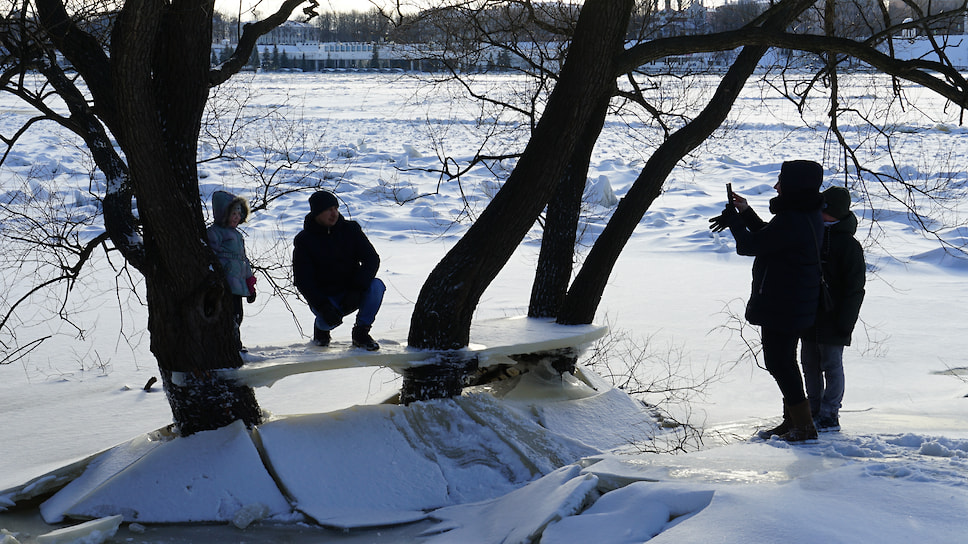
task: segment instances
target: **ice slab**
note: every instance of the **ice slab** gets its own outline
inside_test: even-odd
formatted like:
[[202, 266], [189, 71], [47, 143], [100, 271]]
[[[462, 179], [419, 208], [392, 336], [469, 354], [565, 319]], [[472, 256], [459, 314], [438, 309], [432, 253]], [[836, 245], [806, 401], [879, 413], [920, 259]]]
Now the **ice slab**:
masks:
[[610, 389], [600, 394], [576, 400], [533, 404], [533, 409], [541, 426], [601, 450], [609, 450], [650, 441], [656, 430], [655, 422], [639, 403], [620, 390]]
[[404, 408], [396, 405], [377, 405], [356, 407], [329, 414], [313, 414], [287, 418], [266, 423], [259, 428], [259, 435], [267, 460], [287, 494], [293, 499], [297, 509], [324, 525], [347, 527], [360, 523], [367, 525], [391, 524], [423, 517], [423, 509], [447, 504], [447, 483], [436, 464], [415, 450], [408, 437], [397, 425]]
[[591, 542], [598, 544], [624, 544], [647, 541], [677, 523], [703, 509], [711, 503], [714, 491], [683, 490], [672, 486], [649, 482], [637, 482], [616, 490], [606, 493], [586, 510], [577, 515], [564, 518], [549, 525], [542, 534], [542, 540], [559, 544], [585, 544]]
[[[441, 352], [411, 349], [402, 343], [384, 343], [379, 351], [370, 352], [360, 349], [321, 348], [305, 344], [282, 347], [251, 347], [246, 357], [248, 362], [240, 369], [228, 369], [221, 371], [226, 379], [233, 379], [253, 387], [270, 386], [281, 379], [294, 374], [363, 366], [385, 366], [397, 370], [434, 362]], [[607, 332], [607, 327], [596, 325], [561, 326], [549, 319], [515, 317], [482, 321], [473, 324], [470, 331], [472, 343], [464, 350], [468, 355], [477, 357], [480, 368], [506, 361], [508, 356], [533, 353], [586, 345], [604, 336]], [[173, 374], [173, 380], [178, 380], [178, 376]]]
[[477, 544], [510, 544], [535, 542], [548, 524], [579, 512], [596, 492], [597, 478], [590, 474], [581, 474], [579, 466], [571, 465], [559, 469], [527, 485], [505, 495], [485, 502], [457, 505], [432, 512], [431, 517], [441, 523], [424, 533], [429, 544], [460, 543], [473, 542]]
[[610, 389], [600, 390], [565, 379], [536, 381], [503, 391], [513, 402], [482, 391], [467, 392], [456, 398], [413, 403], [408, 406], [386, 404], [359, 406], [328, 413], [288, 416], [270, 420], [250, 432], [239, 422], [224, 428], [180, 438], [168, 433], [149, 433], [94, 456], [80, 475], [41, 505], [42, 517], [51, 524], [69, 517], [84, 519], [121, 514], [127, 522], [152, 523], [229, 522], [241, 528], [261, 519], [284, 522], [312, 519], [323, 525], [346, 529], [402, 524], [426, 518], [429, 511], [449, 506], [486, 501], [509, 494], [556, 470], [607, 455], [607, 447], [618, 439], [592, 429], [603, 424], [595, 410], [606, 410], [610, 419], [623, 425], [646, 416], [638, 404], [620, 400], [624, 393]]
[[38, 536], [36, 540], [37, 544], [100, 544], [115, 535], [124, 517], [116, 515], [93, 520], [73, 526], [63, 528]]
[[48, 523], [60, 522], [66, 517], [83, 519], [115, 515], [122, 515], [126, 521], [147, 523], [229, 521], [243, 508], [256, 504], [264, 506], [267, 516], [290, 517], [293, 510], [266, 470], [247, 430], [240, 421], [218, 430], [202, 432], [188, 437], [165, 440], [153, 440], [148, 434], [106, 451], [92, 461], [85, 472], [41, 505], [41, 514]]

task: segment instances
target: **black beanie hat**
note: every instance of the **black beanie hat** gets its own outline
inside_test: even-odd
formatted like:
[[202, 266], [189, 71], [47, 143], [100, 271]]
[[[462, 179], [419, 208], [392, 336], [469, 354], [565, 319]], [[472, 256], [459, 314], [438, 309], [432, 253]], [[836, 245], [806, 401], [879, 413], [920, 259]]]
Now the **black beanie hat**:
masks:
[[791, 194], [818, 193], [823, 179], [823, 170], [821, 165], [813, 161], [805, 160], [796, 160], [792, 161], [787, 161], [782, 163], [779, 181], [783, 192]]
[[335, 195], [328, 191], [316, 191], [309, 199], [310, 209], [310, 215], [315, 216], [321, 212], [334, 206], [338, 206], [338, 201]]
[[822, 193], [825, 202], [824, 207], [824, 211], [829, 215], [839, 220], [843, 219], [848, 215], [851, 202], [851, 198], [849, 192], [846, 188], [838, 186], [834, 186], [827, 189]]

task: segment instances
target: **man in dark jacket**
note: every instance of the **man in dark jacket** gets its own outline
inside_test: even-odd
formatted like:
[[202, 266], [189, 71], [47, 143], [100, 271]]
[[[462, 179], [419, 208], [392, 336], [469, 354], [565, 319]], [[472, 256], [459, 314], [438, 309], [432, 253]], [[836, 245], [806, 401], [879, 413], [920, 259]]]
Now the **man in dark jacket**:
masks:
[[314, 325], [314, 342], [321, 346], [329, 345], [331, 337], [330, 331], [340, 325], [344, 316], [358, 310], [352, 333], [353, 346], [375, 351], [380, 347], [369, 334], [377, 313], [382, 303], [385, 286], [376, 276], [381, 259], [357, 222], [345, 220], [338, 210], [338, 201], [333, 193], [319, 190], [309, 198], [310, 212], [305, 218], [303, 229], [294, 239], [293, 268], [295, 285], [307, 301], [316, 318]]
[[770, 201], [770, 211], [775, 215], [769, 223], [763, 222], [749, 206], [745, 198], [735, 194], [723, 214], [711, 220], [713, 230], [720, 231], [728, 227], [735, 238], [738, 255], [755, 256], [752, 271], [752, 287], [745, 318], [752, 324], [761, 326], [761, 342], [765, 366], [776, 382], [783, 396], [784, 414], [783, 422], [775, 428], [759, 433], [765, 438], [775, 435], [786, 441], [795, 442], [817, 438], [796, 357], [800, 333], [814, 323], [820, 292], [819, 242], [823, 228], [821, 213], [822, 200], [819, 190], [822, 180], [822, 167], [814, 161], [797, 160], [784, 162], [775, 188], [780, 194]]
[[839, 412], [844, 392], [843, 351], [851, 342], [851, 337], [865, 295], [866, 269], [862, 247], [854, 237], [857, 227], [857, 218], [850, 210], [850, 195], [846, 188], [834, 186], [823, 192], [824, 202], [823, 218], [825, 226], [821, 255], [824, 277], [829, 288], [833, 305], [828, 308], [819, 307], [816, 323], [801, 334], [801, 359], [807, 395], [816, 426], [821, 431], [835, 431], [840, 429]]

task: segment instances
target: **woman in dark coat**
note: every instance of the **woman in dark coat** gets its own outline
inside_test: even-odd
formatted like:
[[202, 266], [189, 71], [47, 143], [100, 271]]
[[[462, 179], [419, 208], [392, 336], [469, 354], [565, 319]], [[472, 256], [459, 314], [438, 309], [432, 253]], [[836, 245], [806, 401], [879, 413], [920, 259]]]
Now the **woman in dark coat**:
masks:
[[775, 188], [780, 194], [770, 201], [770, 211], [775, 215], [768, 223], [759, 218], [743, 197], [734, 194], [732, 201], [722, 215], [711, 220], [714, 231], [729, 228], [735, 239], [738, 255], [754, 256], [752, 289], [745, 316], [750, 323], [761, 327], [761, 342], [765, 366], [775, 380], [783, 396], [784, 421], [775, 428], [759, 433], [764, 439], [777, 434], [783, 440], [794, 442], [817, 438], [797, 361], [797, 349], [800, 333], [814, 323], [820, 294], [820, 279], [819, 246], [823, 230], [821, 215], [822, 200], [819, 190], [822, 180], [822, 167], [814, 161], [797, 160], [784, 162]]

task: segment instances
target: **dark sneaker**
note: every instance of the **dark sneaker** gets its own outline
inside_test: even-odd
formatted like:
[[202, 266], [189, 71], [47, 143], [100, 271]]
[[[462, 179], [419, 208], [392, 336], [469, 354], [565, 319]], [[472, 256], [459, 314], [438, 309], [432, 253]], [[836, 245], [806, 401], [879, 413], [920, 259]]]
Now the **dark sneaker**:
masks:
[[362, 348], [368, 351], [374, 351], [379, 350], [380, 346], [369, 334], [370, 326], [355, 325], [352, 331], [352, 345], [357, 348]]
[[818, 432], [833, 432], [840, 431], [841, 427], [840, 426], [838, 416], [820, 416], [815, 421], [815, 426]]
[[331, 340], [331, 336], [330, 331], [327, 331], [316, 328], [314, 328], [314, 334], [313, 343], [318, 346], [325, 347], [329, 346]]

